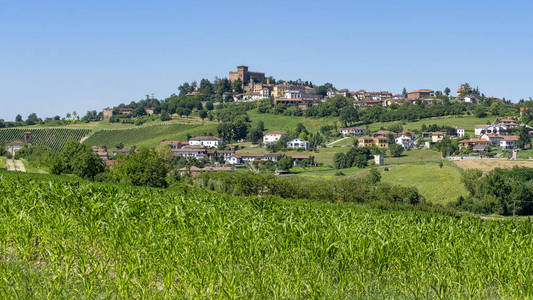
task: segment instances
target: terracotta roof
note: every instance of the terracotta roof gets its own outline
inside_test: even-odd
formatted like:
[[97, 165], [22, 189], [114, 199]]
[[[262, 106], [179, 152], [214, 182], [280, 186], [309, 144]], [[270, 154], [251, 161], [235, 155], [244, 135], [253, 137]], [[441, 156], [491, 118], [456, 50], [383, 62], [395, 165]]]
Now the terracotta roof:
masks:
[[434, 92], [433, 90], [429, 89], [419, 89], [409, 92], [409, 94], [414, 93], [430, 93]]
[[503, 139], [509, 141], [518, 141], [519, 139], [519, 137], [517, 136], [503, 136]]
[[482, 128], [489, 127], [489, 125], [475, 125], [475, 127]]
[[195, 141], [199, 140], [197, 141], [204, 140], [213, 140], [222, 141], [222, 139], [214, 136], [199, 136], [189, 139], [189, 141], [193, 140]]
[[308, 155], [292, 155], [294, 156], [290, 156], [294, 159], [308, 159], [312, 157]]

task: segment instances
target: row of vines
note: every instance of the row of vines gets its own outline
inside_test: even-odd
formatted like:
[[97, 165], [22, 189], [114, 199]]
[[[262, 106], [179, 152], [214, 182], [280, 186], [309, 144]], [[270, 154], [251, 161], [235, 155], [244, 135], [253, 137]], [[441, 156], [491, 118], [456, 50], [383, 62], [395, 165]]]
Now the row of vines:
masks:
[[[61, 151], [66, 142], [73, 141], [79, 141], [84, 137], [88, 135], [91, 131], [90, 129], [77, 129], [55, 128], [45, 128], [41, 129], [33, 129], [29, 130], [31, 133], [32, 145], [43, 145], [48, 146], [54, 150]], [[24, 141], [25, 133], [29, 129], [11, 128], [6, 129], [0, 129], [0, 145], [16, 140]]]

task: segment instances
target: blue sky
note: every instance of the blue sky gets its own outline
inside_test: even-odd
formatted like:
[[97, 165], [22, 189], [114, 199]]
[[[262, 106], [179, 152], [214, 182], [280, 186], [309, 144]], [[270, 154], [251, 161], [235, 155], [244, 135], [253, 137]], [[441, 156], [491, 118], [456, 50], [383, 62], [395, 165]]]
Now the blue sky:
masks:
[[43, 117], [75, 111], [79, 113], [140, 99], [149, 93], [161, 99], [177, 91], [177, 86], [183, 82], [225, 76], [238, 65], [247, 63], [252, 71], [260, 71], [280, 79], [303, 79], [317, 83], [332, 82], [337, 88], [401, 91], [404, 86], [409, 90], [420, 88], [443, 89], [448, 86], [454, 90], [462, 82], [469, 82], [489, 95], [514, 99], [533, 97], [533, 1], [333, 1], [134, 1], [130, 0], [100, 1], [28, 1], [0, 0], [0, 118], [12, 121], [18, 112], [25, 118], [32, 111]]

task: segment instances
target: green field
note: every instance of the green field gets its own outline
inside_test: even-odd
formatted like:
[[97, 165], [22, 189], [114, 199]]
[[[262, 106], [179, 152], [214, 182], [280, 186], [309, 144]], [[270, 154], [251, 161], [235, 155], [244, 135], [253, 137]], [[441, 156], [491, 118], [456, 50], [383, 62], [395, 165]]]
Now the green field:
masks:
[[8, 128], [0, 129], [0, 146], [10, 141], [16, 139], [24, 141], [25, 132], [29, 130], [31, 132], [32, 142], [33, 145], [45, 145], [59, 152], [68, 141], [79, 141], [92, 131], [88, 129], [69, 129], [64, 127], [62, 128], [34, 128], [30, 129], [16, 128]]
[[433, 203], [444, 204], [454, 201], [461, 195], [466, 196], [467, 192], [463, 184], [460, 179], [461, 174], [459, 169], [450, 163], [445, 163], [441, 169], [438, 163], [434, 162], [426, 162], [422, 163], [415, 163], [411, 164], [395, 165], [389, 168], [390, 170], [386, 172], [382, 172], [382, 181], [403, 186], [415, 186], [421, 194], [429, 201]]
[[531, 263], [533, 224], [529, 221], [486, 221], [470, 217], [459, 218], [433, 213], [410, 211], [383, 211], [359, 205], [284, 201], [267, 198], [242, 198], [181, 189], [165, 190], [99, 184], [47, 175], [34, 175], [0, 172], [0, 281], [0, 297], [5, 298], [259, 298], [263, 299], [296, 298], [410, 298], [500, 298], [521, 299], [533, 296], [533, 267]]
[[272, 114], [263, 114], [256, 111], [258, 110], [252, 110], [247, 112], [248, 115], [252, 121], [254, 127], [259, 121], [263, 121], [266, 130], [269, 131], [276, 130], [288, 132], [289, 131], [294, 131], [298, 123], [302, 123], [306, 127], [308, 131], [312, 133], [319, 132], [320, 127], [327, 125], [332, 125], [336, 122], [340, 128], [340, 123], [336, 117], [316, 118], [312, 118], [289, 116], [278, 115]]
[[6, 160], [7, 158], [3, 156], [0, 156], [0, 169], [6, 169]]
[[174, 124], [156, 125], [146, 126], [135, 128], [111, 130], [101, 130], [96, 132], [87, 139], [84, 143], [91, 146], [106, 146], [110, 149], [115, 148], [119, 143], [123, 143], [127, 147], [135, 146], [140, 147], [153, 147], [158, 145], [163, 139], [172, 140], [186, 140], [187, 134], [192, 136], [203, 135], [210, 132], [212, 133], [216, 133], [216, 123], [207, 123], [204, 125]]
[[[434, 203], [445, 204], [457, 200], [458, 196], [462, 195], [466, 195], [466, 190], [460, 180], [461, 172], [459, 168], [452, 164], [445, 161], [442, 170], [439, 166], [440, 156], [438, 152], [426, 150], [413, 150], [405, 152], [401, 157], [385, 157], [383, 166], [376, 168], [382, 173], [382, 181], [403, 186], [415, 186], [423, 196], [430, 202]], [[360, 169], [356, 167], [338, 170], [331, 167], [319, 167], [315, 168], [295, 168], [290, 170], [297, 176], [306, 180], [322, 180], [349, 177], [360, 177], [368, 174], [369, 168]], [[328, 148], [330, 156], [322, 156], [323, 161], [329, 159], [325, 166], [330, 166], [332, 163], [332, 158], [335, 152], [345, 152], [350, 148]], [[339, 172], [343, 173], [344, 177], [336, 176]], [[386, 167], [390, 171], [383, 171]]]
[[492, 122], [496, 119], [495, 117], [477, 118], [473, 116], [462, 116], [458, 117], [450, 116], [448, 117], [438, 117], [425, 119], [415, 122], [405, 122], [397, 121], [391, 122], [373, 123], [367, 126], [372, 131], [376, 131], [380, 129], [380, 127], [386, 128], [389, 126], [396, 124], [401, 124], [405, 130], [419, 130], [423, 124], [429, 125], [432, 124], [436, 124], [440, 126], [459, 126], [465, 128], [466, 133], [473, 135], [474, 131], [474, 126], [479, 125], [486, 124]]

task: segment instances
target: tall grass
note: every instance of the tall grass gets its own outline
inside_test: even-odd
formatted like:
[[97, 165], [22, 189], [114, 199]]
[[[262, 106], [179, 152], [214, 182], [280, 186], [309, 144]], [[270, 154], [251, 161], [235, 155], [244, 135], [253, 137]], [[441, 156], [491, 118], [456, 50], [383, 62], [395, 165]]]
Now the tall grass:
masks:
[[523, 298], [533, 295], [533, 239], [531, 222], [492, 222], [471, 218], [457, 218], [434, 213], [401, 211], [383, 211], [355, 205], [340, 205], [304, 202], [287, 202], [270, 198], [242, 198], [195, 191], [140, 188], [91, 183], [68, 178], [0, 172], [0, 298], [11, 298], [309, 298]]

